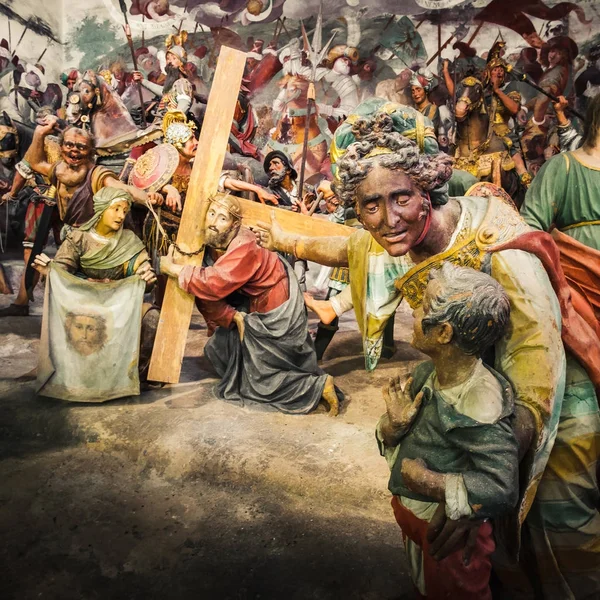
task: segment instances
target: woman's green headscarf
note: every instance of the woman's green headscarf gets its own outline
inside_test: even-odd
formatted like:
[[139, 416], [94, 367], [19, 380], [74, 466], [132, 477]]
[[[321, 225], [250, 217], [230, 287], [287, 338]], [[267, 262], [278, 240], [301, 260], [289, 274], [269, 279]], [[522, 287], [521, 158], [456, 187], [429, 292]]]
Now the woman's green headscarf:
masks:
[[[127, 263], [144, 249], [144, 244], [132, 231], [121, 228], [114, 236], [110, 237], [107, 244], [83, 254], [80, 259], [82, 269], [90, 268], [95, 269], [110, 269]], [[93, 196], [94, 215], [91, 219], [78, 228], [82, 231], [92, 231], [100, 221], [105, 211], [116, 202], [125, 201], [131, 206], [133, 199], [129, 191], [110, 187], [104, 187]]]

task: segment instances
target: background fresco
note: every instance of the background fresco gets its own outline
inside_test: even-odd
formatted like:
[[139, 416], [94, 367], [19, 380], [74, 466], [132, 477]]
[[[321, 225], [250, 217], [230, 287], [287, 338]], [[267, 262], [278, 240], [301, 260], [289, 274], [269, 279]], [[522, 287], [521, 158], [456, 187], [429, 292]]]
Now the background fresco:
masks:
[[[528, 20], [544, 41], [559, 31], [570, 36], [578, 45], [581, 58], [600, 38], [600, 3], [584, 0], [577, 3], [588, 22], [583, 24], [574, 10], [561, 19], [550, 20], [558, 3], [550, 0], [544, 3], [533, 0], [476, 0], [472, 3], [449, 0], [329, 0], [324, 3], [324, 39], [334, 29], [339, 30], [333, 44], [347, 43], [349, 14], [354, 36], [358, 25], [360, 61], [368, 60], [377, 46], [388, 45], [398, 52], [398, 58], [381, 52], [377, 58], [376, 81], [400, 72], [407, 65], [426, 62], [450, 36], [457, 33], [461, 41], [469, 41], [479, 27], [475, 17], [486, 7], [497, 6], [497, 13], [505, 25], [485, 22], [470, 44], [481, 58], [500, 34], [506, 42], [507, 58], [516, 60], [520, 51], [529, 45], [516, 30]], [[122, 28], [123, 20], [118, 0], [47, 0], [43, 3], [32, 0], [4, 0], [0, 8], [0, 37], [12, 41], [11, 52], [26, 28], [25, 34], [15, 51], [22, 62], [36, 62], [45, 50], [42, 61], [50, 79], [58, 79], [60, 72], [68, 67], [83, 69], [104, 66], [119, 57], [131, 63]], [[319, 6], [318, 0], [225, 0], [216, 3], [199, 0], [154, 0], [168, 5], [174, 16], [162, 21], [131, 14], [132, 0], [126, 0], [135, 44], [164, 50], [164, 37], [181, 26], [191, 34], [186, 47], [191, 55], [200, 45], [208, 48], [207, 63], [214, 58], [214, 48], [222, 42], [246, 50], [252, 49], [252, 40], [261, 39], [266, 47], [279, 29], [278, 48], [282, 48], [294, 37], [299, 37], [301, 19], [309, 32], [314, 25]], [[458, 52], [452, 48], [456, 36], [441, 53], [441, 57], [452, 59]], [[542, 6], [547, 7], [545, 19], [519, 12], [523, 8], [539, 13]], [[438, 60], [429, 65], [436, 71]], [[144, 4], [144, 0], [135, 0], [132, 4]]]

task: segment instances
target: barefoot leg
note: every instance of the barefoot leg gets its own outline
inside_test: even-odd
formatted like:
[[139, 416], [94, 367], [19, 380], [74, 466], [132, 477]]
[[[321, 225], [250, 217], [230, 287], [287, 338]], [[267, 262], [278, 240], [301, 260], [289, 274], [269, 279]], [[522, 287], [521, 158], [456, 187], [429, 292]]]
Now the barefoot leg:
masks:
[[334, 417], [339, 414], [339, 400], [335, 390], [334, 381], [332, 376], [328, 376], [322, 394], [322, 400], [329, 408], [329, 416]]
[[323, 324], [328, 325], [338, 316], [335, 312], [330, 301], [328, 300], [323, 301], [314, 299], [313, 297], [305, 293], [304, 296], [306, 306], [311, 310], [317, 314]]

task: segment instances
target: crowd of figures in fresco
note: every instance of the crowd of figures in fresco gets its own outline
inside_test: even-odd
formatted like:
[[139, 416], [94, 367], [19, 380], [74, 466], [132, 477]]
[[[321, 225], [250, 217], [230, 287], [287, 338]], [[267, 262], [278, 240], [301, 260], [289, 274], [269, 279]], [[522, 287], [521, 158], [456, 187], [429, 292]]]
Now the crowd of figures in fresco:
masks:
[[[222, 399], [248, 405], [260, 402], [288, 414], [307, 414], [323, 404], [332, 417], [344, 410], [345, 394], [319, 365], [345, 313], [354, 309], [369, 372], [394, 355], [394, 313], [403, 300], [414, 310], [413, 346], [429, 357], [406, 381], [396, 376], [384, 388], [376, 442], [389, 465], [393, 512], [401, 528], [417, 598], [504, 598], [585, 599], [600, 598], [600, 410], [600, 77], [600, 44], [582, 51], [568, 33], [569, 19], [589, 23], [582, 6], [526, 0], [517, 12], [494, 0], [479, 12], [477, 26], [460, 25], [430, 58], [417, 42], [419, 22], [400, 15], [382, 18], [374, 47], [361, 51], [361, 8], [345, 6], [342, 27], [326, 34], [322, 18], [291, 36], [282, 16], [283, 0], [198, 4], [196, 17], [211, 28], [212, 41], [176, 26], [160, 48], [133, 40], [127, 25], [130, 56], [102, 56], [94, 69], [67, 68], [58, 82], [48, 82], [43, 63], [24, 63], [3, 39], [0, 45], [0, 190], [2, 197], [1, 251], [22, 242], [26, 270], [11, 305], [0, 311], [0, 318], [27, 316], [39, 277], [45, 277], [45, 301], [37, 382], [40, 395], [78, 402], [101, 402], [162, 385], [149, 377], [149, 364], [168, 282], [193, 296], [209, 332], [205, 352], [220, 380], [215, 393]], [[244, 70], [217, 191], [207, 207], [203, 225], [206, 250], [202, 265], [187, 264], [196, 251], [177, 243], [195, 162], [214, 150], [199, 146], [221, 46], [240, 45], [227, 20], [249, 26], [268, 10], [276, 27], [272, 39], [249, 39]], [[169, 1], [136, 0], [128, 14], [159, 22], [173, 18]], [[250, 230], [243, 221], [251, 201], [274, 208]], [[483, 25], [499, 33], [483, 54], [472, 45]], [[523, 49], [509, 56], [502, 31], [522, 36]], [[312, 293], [307, 282], [307, 268], [321, 267]], [[321, 319], [315, 332], [309, 332], [307, 307]], [[526, 15], [549, 21], [540, 34]], [[4, 294], [10, 284], [0, 276]]]

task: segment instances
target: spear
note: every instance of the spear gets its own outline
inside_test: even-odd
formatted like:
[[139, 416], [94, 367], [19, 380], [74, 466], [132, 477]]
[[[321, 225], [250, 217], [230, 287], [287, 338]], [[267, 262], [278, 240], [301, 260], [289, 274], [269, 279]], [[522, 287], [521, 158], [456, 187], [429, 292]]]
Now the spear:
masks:
[[477, 36], [479, 32], [482, 28], [484, 24], [484, 21], [480, 21], [477, 26], [477, 27], [472, 35], [466, 44], [470, 46], [471, 44]]
[[[533, 82], [527, 74], [519, 72], [511, 68], [510, 72], [515, 76], [517, 80], [523, 81], [535, 89], [542, 94], [549, 98], [553, 103], [559, 103], [559, 98], [552, 94], [548, 92], [543, 88]], [[586, 118], [580, 113], [576, 110], [570, 107], [566, 107], [565, 111], [570, 113], [578, 118], [582, 121]]]
[[8, 21], [8, 31], [9, 45], [9, 49], [12, 48], [12, 42], [11, 27], [11, 23], [9, 18]]
[[36, 64], [39, 64], [44, 56], [48, 48], [47, 46], [37, 60]]
[[275, 30], [273, 35], [272, 40], [275, 40], [275, 43], [277, 43], [279, 36], [280, 22], [280, 18], [278, 18], [276, 22]]
[[308, 100], [301, 163], [300, 175], [298, 189], [300, 199], [302, 199], [306, 163], [308, 147], [308, 138], [310, 123], [310, 119], [312, 110], [315, 105], [316, 95], [315, 87], [317, 66], [321, 63], [327, 52], [337, 32], [334, 32], [325, 46], [322, 46], [322, 26], [323, 22], [322, 11], [323, 0], [321, 0], [314, 34], [312, 44], [308, 41], [308, 36], [302, 22], [301, 27], [304, 43], [305, 50], [308, 52], [308, 56], [311, 63], [311, 73], [307, 95]]
[[12, 56], [14, 57], [17, 49], [23, 39], [25, 34], [29, 27], [29, 22], [28, 20], [23, 31], [15, 47], [12, 52]]
[[428, 66], [438, 57], [453, 39], [460, 40], [464, 38], [469, 29], [465, 25], [461, 24], [456, 29], [452, 35], [441, 45], [436, 53], [430, 58], [426, 64]]
[[289, 37], [291, 38], [292, 37], [285, 25], [285, 21], [287, 17], [284, 16], [283, 19], [280, 19], [282, 31], [283, 29]]
[[181, 14], [183, 15], [179, 25], [178, 32], [179, 33], [181, 33], [182, 26], [185, 19], [185, 13], [186, 13], [188, 8], [189, 0], [186, 0], [186, 4], [185, 4], [183, 13]]
[[[125, 23], [124, 30], [130, 50], [132, 58], [134, 70], [138, 70], [133, 41], [127, 15], [127, 8], [125, 4], [125, 0], [119, 0], [120, 7], [123, 14]], [[143, 98], [141, 86], [140, 82], [137, 82], [138, 92], [142, 116], [142, 128], [146, 128], [146, 115]]]

